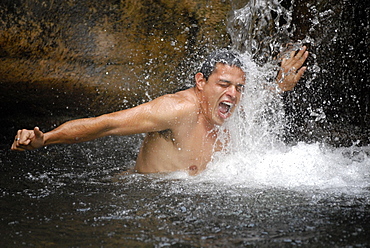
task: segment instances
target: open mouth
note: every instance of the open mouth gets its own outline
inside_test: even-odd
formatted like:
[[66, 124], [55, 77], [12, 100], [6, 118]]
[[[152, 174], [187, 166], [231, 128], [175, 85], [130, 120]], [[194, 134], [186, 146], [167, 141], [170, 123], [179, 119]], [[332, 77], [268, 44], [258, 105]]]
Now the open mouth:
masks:
[[220, 102], [218, 107], [220, 116], [224, 119], [228, 118], [231, 114], [231, 111], [234, 105], [233, 103], [229, 102]]

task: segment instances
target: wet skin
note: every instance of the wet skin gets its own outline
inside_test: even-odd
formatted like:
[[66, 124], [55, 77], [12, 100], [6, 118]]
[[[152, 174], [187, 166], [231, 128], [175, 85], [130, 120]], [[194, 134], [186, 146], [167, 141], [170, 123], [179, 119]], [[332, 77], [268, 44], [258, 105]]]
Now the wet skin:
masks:
[[232, 67], [222, 64], [218, 64], [213, 74], [206, 80], [200, 72], [196, 76], [196, 83], [195, 87], [172, 95], [167, 95], [159, 98], [160, 104], [166, 105], [157, 109], [155, 114], [159, 116], [170, 113], [173, 120], [169, 125], [165, 132], [155, 132], [149, 133], [145, 139], [137, 160], [135, 168], [138, 172], [146, 173], [157, 172], [168, 172], [180, 170], [184, 170], [189, 171], [189, 174], [196, 174], [205, 169], [207, 164], [211, 159], [214, 151], [220, 149], [219, 145], [215, 146], [217, 135], [217, 126], [221, 125], [225, 120], [230, 117], [240, 99], [241, 93], [241, 89], [245, 82], [245, 76], [243, 71], [237, 67]]
[[36, 128], [32, 130], [19, 130], [17, 136], [21, 140], [15, 140], [12, 147], [13, 150], [31, 150], [47, 145], [65, 143], [69, 144], [87, 141], [110, 135], [129, 135], [139, 133], [147, 133], [140, 150], [134, 170], [141, 173], [171, 172], [180, 170], [187, 171], [193, 175], [205, 169], [207, 164], [210, 160], [215, 149], [219, 149], [215, 144], [217, 136], [216, 127], [221, 124], [231, 115], [240, 99], [240, 88], [244, 83], [244, 73], [239, 67], [233, 67], [223, 64], [217, 64], [216, 68], [207, 81], [200, 72], [195, 77], [196, 83], [194, 87], [174, 94], [165, 95], [136, 107], [92, 118], [81, 119], [70, 121], [47, 133], [43, 133]]
[[[37, 149], [44, 146], [55, 144], [69, 144], [87, 141], [110, 135], [130, 135], [140, 133], [147, 133], [140, 150], [134, 170], [141, 173], [171, 172], [180, 170], [189, 172], [189, 174], [194, 175], [204, 170], [207, 164], [211, 160], [213, 152], [223, 148], [216, 143], [217, 135], [217, 127], [221, 125], [231, 116], [240, 100], [242, 89], [245, 82], [245, 73], [239, 68], [217, 62], [215, 69], [207, 80], [202, 73], [197, 73], [195, 77], [196, 85], [192, 88], [172, 94], [162, 96], [152, 101], [133, 108], [112, 113], [93, 118], [88, 118], [69, 121], [49, 132], [43, 133], [37, 127], [33, 130], [19, 130], [10, 149], [20, 151]], [[302, 66], [308, 55], [305, 46], [300, 51], [291, 53], [290, 58], [282, 61], [282, 68], [277, 79], [278, 86], [284, 91], [293, 89], [306, 68]]]

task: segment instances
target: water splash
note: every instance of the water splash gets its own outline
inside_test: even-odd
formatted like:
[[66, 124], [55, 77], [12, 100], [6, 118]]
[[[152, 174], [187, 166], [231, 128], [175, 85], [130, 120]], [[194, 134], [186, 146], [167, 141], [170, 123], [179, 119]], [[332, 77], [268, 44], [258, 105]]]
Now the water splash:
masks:
[[[276, 55], [286, 56], [286, 43], [293, 43], [291, 48], [298, 49], [304, 44], [315, 44], [316, 40], [307, 35], [302, 41], [292, 42], [293, 33], [295, 28], [292, 24], [292, 6], [283, 6], [280, 1], [270, 0], [265, 1], [251, 0], [246, 6], [235, 11], [229, 23], [229, 31], [235, 48], [241, 51], [245, 66], [246, 76], [246, 89], [236, 113], [224, 126], [229, 132], [220, 131], [220, 141], [228, 145], [224, 151], [217, 153], [205, 172], [194, 179], [196, 182], [203, 181], [210, 181], [225, 185], [241, 185], [249, 187], [272, 187], [302, 189], [338, 189], [342, 191], [365, 189], [370, 184], [370, 147], [358, 147], [356, 142], [350, 147], [335, 148], [323, 142], [299, 142], [290, 144], [284, 140], [285, 132], [289, 127], [284, 108], [284, 103], [282, 95], [278, 93], [274, 79], [277, 72]], [[324, 108], [320, 106], [308, 105], [307, 109], [309, 113], [307, 121], [313, 125], [326, 122], [327, 118]], [[316, 60], [310, 67], [311, 72], [310, 76], [305, 82], [305, 87], [309, 89], [322, 71]], [[330, 15], [333, 11], [328, 11], [318, 14], [320, 18]], [[311, 28], [317, 27], [321, 20], [315, 19]]]
[[[216, 154], [208, 169], [200, 178], [228, 184], [238, 184], [253, 187], [268, 187], [325, 189], [338, 188], [364, 188], [368, 186], [370, 181], [370, 147], [359, 147], [355, 144], [351, 147], [335, 148], [322, 143], [311, 143], [300, 142], [296, 144], [287, 144], [284, 140], [284, 133], [287, 126], [282, 96], [275, 89], [275, 81], [266, 81], [274, 65], [261, 67], [254, 63], [247, 52], [243, 57], [247, 68], [247, 86], [236, 114], [224, 125], [230, 135], [228, 137], [222, 130], [220, 138], [224, 143], [229, 142], [227, 149]], [[325, 117], [324, 113], [318, 110], [314, 116], [319, 121]]]
[[290, 43], [293, 31], [292, 22], [292, 7], [295, 1], [292, 1], [290, 6], [283, 6], [278, 0], [251, 0], [242, 8], [234, 11], [234, 13], [228, 23], [228, 30], [234, 47], [239, 50], [250, 54], [254, 60], [261, 64], [271, 61], [272, 55], [281, 52], [281, 45], [284, 44]]

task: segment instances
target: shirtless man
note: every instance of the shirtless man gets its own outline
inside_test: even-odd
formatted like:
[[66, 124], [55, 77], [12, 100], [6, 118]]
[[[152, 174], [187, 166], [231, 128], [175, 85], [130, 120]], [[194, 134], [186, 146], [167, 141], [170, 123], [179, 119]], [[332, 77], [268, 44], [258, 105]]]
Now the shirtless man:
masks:
[[[210, 56], [204, 63], [200, 71], [195, 76], [195, 86], [191, 88], [172, 94], [168, 94], [151, 101], [132, 108], [92, 118], [77, 119], [65, 123], [53, 130], [45, 133], [41, 132], [37, 126], [32, 130], [19, 130], [12, 145], [11, 149], [20, 151], [31, 150], [54, 144], [68, 144], [84, 142], [111, 135], [129, 135], [141, 133], [147, 133], [137, 158], [134, 170], [140, 173], [156, 173], [160, 172], [187, 171], [192, 175], [196, 174], [204, 170], [207, 164], [211, 160], [213, 152], [221, 148], [216, 144], [217, 132], [217, 127], [223, 124], [226, 119], [230, 117], [239, 102], [245, 81], [245, 72], [241, 69], [242, 65], [237, 55], [229, 51], [218, 51]], [[281, 65], [282, 69], [278, 76], [278, 85], [282, 91], [292, 90], [307, 68], [302, 66], [308, 55], [305, 46], [298, 53], [292, 52], [289, 59], [283, 60]]]

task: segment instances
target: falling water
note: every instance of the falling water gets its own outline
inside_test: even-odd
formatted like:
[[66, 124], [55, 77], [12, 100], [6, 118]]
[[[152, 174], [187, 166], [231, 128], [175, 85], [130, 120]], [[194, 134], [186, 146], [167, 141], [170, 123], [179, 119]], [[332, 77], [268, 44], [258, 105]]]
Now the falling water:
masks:
[[[229, 30], [235, 48], [243, 51], [242, 56], [245, 66], [247, 86], [237, 113], [225, 125], [229, 132], [231, 138], [228, 148], [215, 155], [213, 162], [209, 165], [209, 169], [200, 177], [206, 180], [210, 179], [225, 184], [239, 184], [260, 187], [266, 186], [288, 188], [319, 188], [323, 189], [336, 188], [347, 191], [367, 188], [370, 183], [370, 146], [356, 146], [358, 142], [349, 147], [334, 147], [324, 142], [298, 142], [290, 143], [285, 141], [285, 133], [289, 127], [285, 112], [283, 95], [279, 93], [273, 78], [277, 71], [276, 53], [286, 55], [286, 44], [293, 43], [292, 49], [299, 49], [302, 45], [315, 42], [313, 38], [307, 37], [299, 41], [293, 41], [292, 12], [292, 7], [288, 8], [281, 5], [279, 1], [262, 1], [256, 0], [250, 2], [244, 7], [235, 11], [229, 25]], [[314, 62], [310, 70], [314, 71], [304, 83], [309, 86], [315, 83], [316, 74], [320, 72], [318, 63]], [[325, 113], [312, 115], [318, 123], [326, 118]], [[227, 140], [226, 136], [220, 140]], [[315, 54], [309, 55], [315, 57]]]

